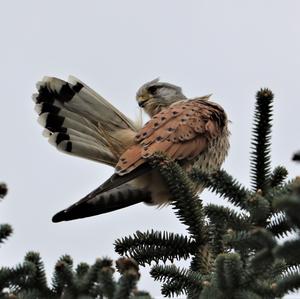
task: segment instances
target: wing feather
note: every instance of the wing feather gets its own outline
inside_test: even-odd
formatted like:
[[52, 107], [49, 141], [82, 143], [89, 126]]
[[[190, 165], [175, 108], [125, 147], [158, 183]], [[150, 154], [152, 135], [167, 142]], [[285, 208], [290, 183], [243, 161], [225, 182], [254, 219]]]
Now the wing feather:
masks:
[[138, 132], [135, 139], [136, 143], [129, 148], [121, 157], [117, 165], [116, 170], [117, 174], [123, 175], [131, 171], [136, 167], [146, 162], [147, 158], [151, 157], [155, 152], [164, 152], [174, 160], [193, 159], [206, 150], [209, 140], [215, 138], [221, 134], [226, 122], [226, 115], [223, 109], [218, 105], [202, 98], [198, 98], [193, 100], [186, 100], [176, 103], [157, 114]]

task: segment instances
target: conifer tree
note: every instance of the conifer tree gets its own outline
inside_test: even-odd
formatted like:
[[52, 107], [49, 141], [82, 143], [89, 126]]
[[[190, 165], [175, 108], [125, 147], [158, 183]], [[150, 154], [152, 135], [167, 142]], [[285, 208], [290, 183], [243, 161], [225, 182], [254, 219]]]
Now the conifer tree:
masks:
[[[299, 233], [300, 223], [300, 178], [287, 181], [287, 170], [281, 166], [271, 169], [271, 134], [273, 111], [273, 93], [267, 89], [262, 89], [257, 93], [251, 147], [251, 189], [243, 186], [223, 169], [211, 175], [194, 168], [190, 173], [186, 174], [178, 164], [159, 153], [149, 162], [159, 170], [168, 187], [173, 199], [171, 205], [177, 217], [186, 227], [188, 235], [157, 231], [137, 232], [132, 236], [125, 237], [115, 242], [115, 250], [120, 254], [134, 258], [141, 265], [155, 263], [150, 272], [153, 278], [162, 282], [161, 292], [165, 297], [187, 294], [187, 298], [242, 299], [282, 298], [285, 294], [300, 289], [300, 237]], [[221, 196], [231, 204], [232, 208], [211, 204], [204, 205], [201, 199], [191, 193], [193, 182], [202, 183], [209, 189]], [[179, 259], [190, 260], [190, 266], [186, 269], [175, 266], [174, 261]], [[293, 234], [295, 238], [287, 240], [281, 238]], [[293, 160], [300, 160], [299, 153], [295, 153]]]
[[[116, 263], [117, 268], [121, 275], [118, 281], [115, 280], [114, 275], [115, 269], [113, 266], [113, 262], [110, 258], [97, 259], [93, 265], [89, 265], [85, 263], [80, 263], [74, 270], [72, 258], [68, 255], [62, 256], [56, 263], [53, 274], [51, 287], [48, 285], [43, 261], [38, 253], [33, 251], [26, 254], [23, 262], [14, 267], [0, 267], [0, 299], [102, 299], [151, 299], [149, 292], [139, 291], [136, 286], [140, 276], [138, 264], [133, 260], [129, 258], [120, 258]], [[0, 243], [3, 243], [12, 233], [12, 226], [3, 223], [0, 227]], [[6, 184], [0, 184], [0, 198], [3, 198], [7, 192]]]

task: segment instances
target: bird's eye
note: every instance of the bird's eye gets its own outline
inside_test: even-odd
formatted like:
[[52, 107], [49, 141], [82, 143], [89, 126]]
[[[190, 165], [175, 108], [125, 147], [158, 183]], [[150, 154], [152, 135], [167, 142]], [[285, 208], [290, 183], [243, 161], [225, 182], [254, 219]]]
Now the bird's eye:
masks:
[[148, 88], [148, 92], [152, 94], [155, 94], [159, 87], [157, 86], [151, 86]]

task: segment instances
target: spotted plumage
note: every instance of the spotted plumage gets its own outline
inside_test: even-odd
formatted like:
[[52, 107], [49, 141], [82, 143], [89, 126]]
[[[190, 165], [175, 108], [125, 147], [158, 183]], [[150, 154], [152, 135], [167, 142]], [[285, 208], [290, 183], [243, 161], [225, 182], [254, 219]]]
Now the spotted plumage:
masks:
[[135, 143], [122, 155], [116, 167], [116, 174], [123, 175], [133, 170], [140, 165], [147, 162], [147, 159], [152, 156], [155, 152], [165, 152], [171, 158], [175, 160], [181, 160], [185, 159], [190, 160], [195, 158], [206, 149], [209, 141], [221, 134], [225, 124], [226, 118], [223, 109], [214, 103], [213, 107], [211, 104], [207, 105], [208, 101], [208, 97], [205, 97], [192, 100], [184, 100], [174, 103], [168, 108], [164, 109], [153, 117], [137, 134], [135, 138]]
[[[225, 158], [229, 147], [228, 137], [227, 118], [223, 109], [217, 104], [210, 101], [210, 95], [189, 100], [182, 94], [182, 90], [177, 86], [168, 83], [164, 83], [156, 79], [143, 85], [138, 91], [136, 97], [138, 103], [151, 118], [144, 126], [140, 128], [98, 94], [79, 80], [72, 77], [68, 82], [55, 78], [47, 77], [37, 84], [38, 93], [33, 96], [39, 116], [39, 121], [45, 128], [49, 142], [64, 152], [90, 159], [115, 167], [115, 174], [99, 187], [78, 202], [53, 216], [53, 222], [76, 219], [113, 211], [142, 201], [148, 204], [164, 205], [170, 201], [170, 195], [158, 172], [149, 166], [148, 159], [157, 152], [164, 152], [172, 159], [179, 162], [187, 172], [194, 164], [205, 171], [210, 172], [219, 169]], [[195, 192], [202, 191], [203, 187], [195, 184]]]

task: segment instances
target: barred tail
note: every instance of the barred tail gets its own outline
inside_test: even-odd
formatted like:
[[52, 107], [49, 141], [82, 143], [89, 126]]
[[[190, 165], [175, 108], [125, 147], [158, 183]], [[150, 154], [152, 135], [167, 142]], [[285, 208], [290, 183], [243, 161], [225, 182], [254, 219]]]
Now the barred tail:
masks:
[[57, 222], [73, 220], [97, 215], [109, 212], [127, 207], [142, 202], [147, 202], [151, 201], [151, 196], [150, 192], [132, 187], [130, 184], [125, 184], [118, 187], [108, 191], [92, 196], [90, 194], [88, 195], [78, 202], [72, 205], [68, 208], [55, 214], [52, 219], [53, 222]]
[[134, 133], [137, 129], [134, 123], [108, 102], [102, 97], [86, 85], [74, 77], [70, 77], [68, 82], [52, 77], [44, 77], [43, 80], [37, 83], [38, 93], [33, 95], [39, 117], [38, 121], [46, 130], [46, 135], [49, 139], [49, 142], [61, 151], [77, 156], [86, 158], [113, 166], [117, 163], [120, 154], [119, 149], [127, 146], [122, 144], [122, 140], [114, 138], [114, 134], [122, 130], [128, 130]]

